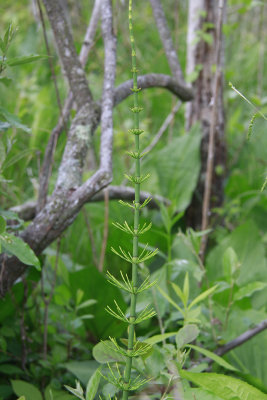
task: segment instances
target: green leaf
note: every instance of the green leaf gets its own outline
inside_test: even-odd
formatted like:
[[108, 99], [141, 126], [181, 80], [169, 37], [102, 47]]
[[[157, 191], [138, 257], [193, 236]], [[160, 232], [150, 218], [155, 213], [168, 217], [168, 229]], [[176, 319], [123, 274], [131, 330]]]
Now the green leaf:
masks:
[[22, 396], [17, 399], [18, 400], [26, 400], [25, 396]]
[[216, 290], [217, 286], [218, 285], [215, 285], [202, 293], [193, 300], [188, 307], [189, 310], [198, 303], [204, 300]]
[[72, 373], [72, 374], [76, 376], [79, 381], [83, 383], [84, 386], [86, 386], [88, 382], [88, 381], [98, 367], [99, 365], [96, 361], [92, 360], [88, 361], [70, 361], [66, 363], [62, 364], [62, 366]]
[[97, 392], [101, 378], [101, 376], [100, 372], [102, 367], [100, 366], [94, 373], [89, 380], [86, 389], [86, 400], [93, 400]]
[[[158, 179], [158, 189], [162, 195], [171, 200], [172, 200], [176, 210], [182, 211], [186, 209], [191, 200], [191, 198], [197, 183], [200, 167], [200, 149], [201, 131], [199, 125], [195, 125], [188, 134], [176, 138], [169, 144], [162, 149], [158, 151], [155, 164], [155, 157], [151, 158], [147, 157], [144, 161], [144, 166], [147, 170], [156, 168]], [[154, 186], [152, 189], [156, 190]]]
[[91, 306], [97, 303], [97, 301], [93, 299], [90, 299], [78, 305], [76, 308], [78, 310]]
[[173, 283], [171, 283], [174, 290], [178, 297], [180, 298], [184, 305], [185, 308], [186, 306], [186, 300], [183, 292], [177, 284]]
[[11, 67], [14, 66], [25, 64], [37, 61], [43, 59], [47, 58], [47, 56], [43, 55], [28, 55], [30, 56], [15, 57], [17, 58], [10, 59], [6, 61], [6, 64]]
[[266, 395], [254, 387], [243, 381], [228, 376], [212, 373], [194, 373], [182, 370], [180, 372], [181, 377], [187, 379], [195, 384], [208, 390], [214, 394], [220, 397], [224, 400], [267, 400], [267, 395]]
[[184, 400], [222, 400], [221, 397], [216, 396], [208, 391], [205, 390], [200, 388], [188, 388], [185, 392], [185, 396]]
[[25, 264], [35, 266], [37, 270], [40, 270], [40, 264], [39, 260], [34, 253], [30, 246], [20, 238], [6, 232], [4, 234], [0, 235], [0, 241], [5, 249], [9, 252], [14, 255], [21, 261]]
[[78, 398], [81, 400], [85, 400], [84, 395], [84, 393], [80, 383], [77, 379], [76, 381], [76, 388], [73, 388], [67, 385], [64, 385], [66, 389], [76, 396]]
[[240, 288], [234, 295], [234, 296], [233, 300], [236, 301], [243, 299], [245, 297], [250, 297], [254, 292], [259, 291], [265, 288], [266, 288], [267, 284], [266, 282], [262, 282], [254, 281], [256, 282], [252, 282]]
[[173, 305], [177, 310], [181, 312], [182, 315], [184, 315], [184, 313], [180, 306], [179, 306], [172, 300], [170, 296], [163, 291], [158, 285], [157, 288], [162, 295], [167, 299], [169, 303]]
[[5, 47], [6, 49], [4, 42], [2, 38], [0, 36], [0, 48], [3, 54], [5, 53]]
[[0, 234], [2, 234], [6, 229], [6, 222], [4, 218], [0, 215]]
[[102, 341], [93, 347], [93, 355], [96, 361], [97, 361], [102, 364], [102, 363], [115, 362], [125, 362], [125, 357], [118, 353], [115, 346], [111, 341], [107, 340], [106, 341]]
[[188, 324], [179, 330], [176, 336], [176, 343], [178, 348], [181, 349], [187, 344], [193, 341], [198, 337], [199, 333], [199, 329], [197, 326], [197, 325], [192, 324]]
[[227, 281], [230, 283], [233, 278], [234, 273], [237, 271], [240, 265], [238, 258], [236, 253], [232, 247], [228, 247], [225, 252], [223, 256], [223, 263], [224, 275]]
[[145, 341], [143, 342], [153, 345], [157, 343], [162, 342], [164, 340], [174, 336], [178, 333], [176, 332], [170, 332], [168, 333], [155, 335], [149, 338], [145, 339]]
[[219, 365], [225, 368], [226, 369], [234, 371], [239, 371], [221, 357], [214, 353], [201, 347], [194, 345], [189, 345], [189, 343], [186, 347], [192, 348], [202, 354], [216, 362]]
[[27, 382], [20, 380], [11, 380], [11, 382], [13, 390], [17, 396], [25, 396], [27, 400], [42, 400], [42, 396], [39, 390], [33, 385]]
[[16, 116], [8, 112], [5, 108], [1, 107], [0, 108], [0, 115], [1, 115], [7, 120], [10, 125], [15, 127], [21, 129], [26, 132], [29, 133], [31, 132], [31, 129], [21, 123], [20, 119]]

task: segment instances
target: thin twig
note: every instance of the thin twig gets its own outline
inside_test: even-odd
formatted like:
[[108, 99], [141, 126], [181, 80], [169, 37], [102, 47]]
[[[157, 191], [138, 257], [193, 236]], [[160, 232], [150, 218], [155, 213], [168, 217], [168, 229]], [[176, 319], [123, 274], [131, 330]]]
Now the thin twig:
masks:
[[104, 261], [105, 257], [106, 250], [108, 237], [109, 217], [109, 192], [107, 187], [104, 191], [104, 205], [105, 209], [104, 216], [104, 226], [103, 235], [102, 244], [99, 262], [98, 269], [101, 272], [103, 272]]
[[[221, 59], [222, 37], [222, 27], [224, 10], [225, 4], [225, 0], [220, 0], [218, 10], [217, 38], [216, 49], [216, 70], [214, 82], [213, 99], [213, 104], [210, 129], [206, 170], [206, 175], [204, 191], [204, 195], [202, 213], [202, 220], [201, 227], [202, 231], [206, 230], [208, 226], [209, 222], [210, 206], [210, 201], [212, 182], [213, 173], [214, 157], [214, 151], [216, 128], [217, 122], [219, 87], [221, 80], [222, 73], [221, 68]], [[207, 235], [203, 235], [201, 241], [200, 256], [203, 262], [207, 243]]]
[[218, 348], [215, 352], [217, 355], [221, 356], [232, 350], [237, 347], [243, 344], [258, 334], [266, 329], [267, 329], [267, 319], [265, 319], [255, 326], [255, 327], [248, 330], [234, 339], [230, 341], [224, 345]]
[[180, 100], [178, 100], [174, 106], [169, 114], [164, 121], [156, 135], [154, 137], [150, 144], [144, 149], [144, 152], [148, 152], [152, 150], [156, 145], [159, 141], [166, 130], [172, 121], [173, 121], [176, 114], [179, 110], [182, 104]]

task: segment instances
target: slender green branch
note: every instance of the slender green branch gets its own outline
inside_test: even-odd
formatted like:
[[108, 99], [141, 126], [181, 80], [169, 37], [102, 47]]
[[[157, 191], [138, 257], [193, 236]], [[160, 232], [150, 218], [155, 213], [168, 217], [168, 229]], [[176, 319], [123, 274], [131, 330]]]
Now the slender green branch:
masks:
[[133, 85], [132, 89], [133, 95], [133, 105], [131, 108], [133, 115], [133, 127], [129, 129], [129, 133], [134, 135], [135, 139], [135, 147], [133, 151], [129, 151], [127, 154], [135, 160], [135, 170], [133, 175], [125, 174], [126, 178], [131, 182], [134, 187], [134, 200], [132, 204], [122, 201], [120, 203], [129, 207], [134, 210], [134, 222], [132, 226], [126, 221], [122, 224], [117, 222], [112, 225], [128, 235], [132, 236], [132, 252], [126, 251], [120, 246], [118, 250], [111, 248], [114, 253], [132, 265], [132, 269], [131, 278], [121, 273], [121, 281], [108, 272], [107, 277], [109, 282], [114, 285], [130, 294], [130, 315], [125, 315], [123, 311], [115, 300], [113, 308], [107, 306], [106, 311], [115, 318], [128, 324], [128, 335], [127, 346], [124, 348], [120, 346], [114, 338], [110, 338], [110, 342], [106, 344], [111, 350], [122, 355], [126, 358], [125, 368], [122, 374], [118, 365], [115, 371], [109, 366], [110, 371], [105, 378], [122, 391], [122, 400], [128, 400], [129, 392], [137, 390], [149, 381], [132, 375], [132, 368], [133, 358], [142, 356], [148, 352], [151, 347], [136, 340], [135, 326], [144, 321], [155, 316], [155, 312], [148, 304], [144, 309], [137, 313], [136, 311], [137, 295], [142, 292], [151, 288], [156, 282], [150, 282], [149, 276], [145, 277], [142, 283], [138, 283], [138, 265], [152, 258], [159, 250], [149, 250], [147, 244], [139, 254], [139, 237], [151, 228], [151, 223], [145, 223], [140, 226], [140, 212], [148, 203], [152, 199], [148, 198], [141, 202], [140, 184], [149, 178], [149, 174], [141, 175], [141, 159], [145, 154], [140, 152], [140, 138], [143, 132], [139, 125], [139, 113], [143, 110], [140, 106], [138, 97], [141, 89], [137, 87], [137, 72], [135, 43], [133, 32], [132, 7], [132, 0], [129, 0], [129, 27], [131, 47], [132, 69]]

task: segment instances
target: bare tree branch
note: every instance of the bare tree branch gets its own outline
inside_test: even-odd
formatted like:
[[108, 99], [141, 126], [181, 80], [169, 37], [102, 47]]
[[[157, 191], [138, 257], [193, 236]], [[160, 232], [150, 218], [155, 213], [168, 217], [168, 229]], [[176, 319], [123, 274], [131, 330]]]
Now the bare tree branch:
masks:
[[78, 109], [82, 108], [84, 104], [92, 101], [92, 97], [86, 78], [84, 71], [80, 62], [74, 45], [72, 36], [62, 8], [58, 1], [50, 0], [43, 0], [50, 23], [52, 28], [60, 59], [64, 72], [78, 108]]
[[160, 36], [168, 61], [171, 70], [173, 75], [176, 79], [180, 83], [185, 85], [185, 83], [178, 57], [173, 44], [171, 33], [168, 27], [164, 11], [160, 0], [150, 0], [154, 16], [156, 23]]
[[[151, 74], [142, 75], [138, 77], [138, 85], [144, 89], [158, 87], [167, 89], [183, 101], [188, 101], [192, 100], [193, 96], [193, 90], [187, 86], [178, 81], [174, 78], [169, 75], [162, 74], [150, 73]], [[115, 106], [132, 94], [130, 89], [132, 86], [132, 80], [128, 80], [117, 87], [115, 91], [115, 95], [114, 104]]]
[[224, 345], [218, 348], [215, 352], [217, 355], [221, 356], [232, 350], [237, 347], [243, 344], [258, 334], [266, 329], [267, 329], [267, 319], [265, 319], [255, 326], [255, 327], [248, 330], [234, 339], [230, 341]]
[[[52, 132], [48, 143], [46, 149], [43, 163], [42, 168], [40, 174], [39, 182], [38, 205], [38, 211], [42, 209], [46, 203], [46, 199], [48, 187], [48, 183], [51, 173], [53, 161], [54, 154], [58, 138], [63, 129], [66, 126], [73, 103], [73, 97], [71, 92], [69, 92], [59, 119], [58, 123]], [[82, 47], [80, 52], [79, 59], [83, 67], [85, 66], [89, 53], [92, 48], [97, 27], [100, 15], [100, 6], [101, 2], [100, 0], [96, 0], [93, 9], [89, 25], [85, 35]]]
[[[119, 199], [131, 201], [134, 200], [134, 189], [130, 187], [126, 186], [113, 186], [108, 186], [109, 192], [109, 200], [119, 200]], [[21, 205], [13, 207], [10, 210], [18, 214], [19, 217], [25, 221], [29, 221], [34, 219], [36, 215], [36, 201], [28, 201]], [[163, 197], [158, 195], [154, 195], [148, 192], [142, 191], [141, 190], [140, 195], [141, 201], [143, 201], [148, 197], [152, 199], [148, 204], [147, 208], [154, 209], [159, 209], [158, 203], [162, 203], [166, 205], [170, 205], [170, 201]], [[104, 196], [103, 189], [96, 194], [90, 198], [88, 202], [99, 202], [104, 201]], [[50, 201], [49, 197], [47, 201]]]

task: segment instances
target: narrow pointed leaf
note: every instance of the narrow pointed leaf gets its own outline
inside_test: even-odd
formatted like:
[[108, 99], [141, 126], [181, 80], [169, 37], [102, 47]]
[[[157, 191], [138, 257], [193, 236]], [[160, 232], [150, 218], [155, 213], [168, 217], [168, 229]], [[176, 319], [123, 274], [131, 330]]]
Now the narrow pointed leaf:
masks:
[[219, 365], [225, 368], [226, 369], [234, 371], [238, 371], [238, 370], [226, 361], [223, 358], [212, 352], [196, 345], [193, 345], [189, 344], [185, 346], [191, 348], [200, 353], [211, 359], [217, 363]]
[[202, 293], [193, 300], [188, 307], [188, 309], [190, 309], [198, 303], [204, 300], [210, 295], [215, 292], [216, 288], [217, 290], [217, 285], [216, 285], [211, 288], [210, 288]]
[[171, 299], [169, 295], [167, 295], [158, 285], [157, 288], [163, 296], [167, 299], [169, 303], [173, 305], [176, 309], [182, 313], [183, 316], [184, 314], [184, 313], [182, 309]]
[[43, 55], [30, 55], [28, 56], [18, 57], [10, 59], [6, 61], [7, 65], [11, 67], [24, 64], [30, 63], [43, 59], [47, 58], [47, 56]]
[[94, 373], [89, 380], [86, 389], [86, 400], [93, 400], [97, 392], [101, 378], [101, 376], [100, 372], [102, 368], [101, 365]]
[[174, 283], [172, 283], [172, 286], [175, 292], [182, 302], [183, 302], [184, 306], [185, 307], [186, 307], [186, 303], [184, 294], [180, 288], [179, 286]]

